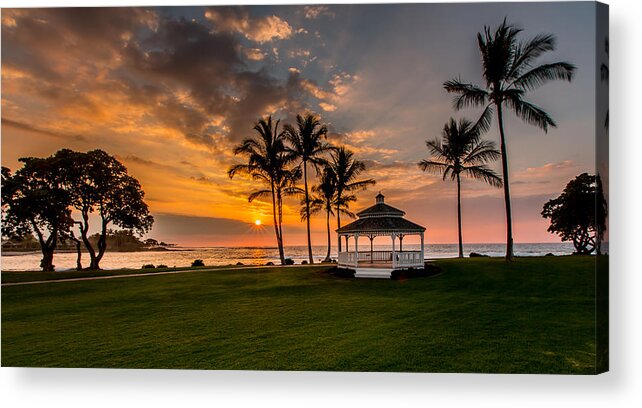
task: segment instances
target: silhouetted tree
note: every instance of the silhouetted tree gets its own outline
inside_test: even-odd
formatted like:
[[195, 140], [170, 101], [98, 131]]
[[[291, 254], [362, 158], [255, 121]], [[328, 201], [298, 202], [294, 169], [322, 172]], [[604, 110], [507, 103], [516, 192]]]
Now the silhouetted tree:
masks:
[[2, 167], [2, 220], [3, 234], [10, 236], [24, 236], [33, 232], [37, 237], [42, 253], [42, 259], [40, 265], [43, 271], [54, 271], [53, 258], [59, 239], [68, 232], [73, 224], [70, 207], [71, 199], [69, 192], [65, 189], [61, 173], [61, 161], [54, 157], [42, 158], [29, 157], [18, 159], [24, 165], [12, 175], [10, 169]]
[[502, 159], [502, 174], [506, 215], [507, 240], [506, 259], [511, 260], [513, 256], [512, 218], [509, 185], [508, 161], [503, 119], [503, 108], [506, 107], [514, 111], [516, 115], [526, 122], [547, 131], [548, 126], [557, 126], [552, 118], [542, 109], [524, 99], [526, 92], [537, 88], [550, 80], [562, 80], [571, 81], [575, 70], [574, 66], [567, 62], [556, 62], [539, 65], [535, 65], [536, 60], [545, 53], [555, 49], [556, 38], [550, 34], [540, 34], [525, 42], [518, 41], [517, 37], [522, 30], [507, 23], [505, 18], [503, 22], [494, 32], [488, 27], [484, 26], [484, 33], [478, 33], [477, 37], [482, 63], [482, 72], [486, 85], [482, 87], [456, 79], [445, 81], [444, 86], [448, 92], [460, 94], [454, 101], [454, 106], [457, 110], [472, 106], [485, 106], [480, 121], [488, 122], [492, 116], [494, 106], [496, 111], [500, 136], [500, 147]]
[[332, 147], [324, 141], [327, 134], [327, 127], [322, 125], [318, 117], [308, 112], [305, 116], [297, 115], [296, 120], [296, 126], [285, 125], [285, 136], [289, 143], [288, 152], [293, 160], [298, 161], [303, 170], [305, 218], [307, 229], [307, 240], [309, 260], [310, 265], [314, 262], [312, 251], [310, 225], [310, 201], [308, 185], [308, 164], [311, 164], [315, 169], [317, 176], [319, 173], [319, 166], [323, 165], [326, 161], [322, 156]]
[[[331, 151], [328, 169], [330, 176], [334, 178], [336, 186], [336, 201], [335, 205], [337, 220], [337, 228], [341, 228], [341, 206], [349, 204], [344, 199], [352, 192], [360, 190], [365, 190], [367, 187], [375, 184], [375, 180], [371, 179], [361, 180], [354, 180], [367, 169], [364, 163], [354, 158], [354, 153], [342, 146], [340, 146]], [[341, 242], [339, 239], [338, 246], [339, 251], [341, 251]]]
[[260, 190], [253, 193], [249, 196], [250, 201], [267, 193], [271, 196], [275, 231], [281, 264], [285, 264], [281, 220], [282, 222], [282, 207], [283, 189], [288, 187], [293, 175], [289, 173], [287, 166], [290, 160], [285, 147], [285, 140], [283, 132], [278, 132], [279, 120], [274, 123], [269, 115], [266, 119], [262, 119], [252, 128], [258, 133], [254, 137], [246, 139], [234, 149], [234, 154], [245, 156], [248, 163], [234, 165], [228, 171], [229, 178], [233, 178], [236, 174], [243, 173], [247, 175], [253, 180], [261, 182], [267, 186], [268, 190]]
[[572, 241], [577, 254], [589, 254], [596, 250], [606, 227], [605, 223], [607, 211], [605, 198], [601, 190], [601, 183], [597, 177], [587, 173], [583, 173], [569, 182], [562, 193], [558, 198], [550, 200], [545, 204], [541, 213], [544, 218], [548, 218], [552, 221], [548, 231], [559, 235], [563, 241]]
[[327, 246], [327, 252], [324, 261], [328, 263], [331, 259], [331, 238], [330, 217], [335, 214], [335, 207], [340, 212], [350, 217], [356, 217], [349, 209], [349, 203], [356, 201], [356, 196], [344, 194], [340, 201], [337, 201], [337, 196], [336, 181], [332, 174], [331, 169], [326, 167], [321, 174], [321, 179], [318, 185], [313, 186], [312, 191], [313, 195], [310, 201], [309, 216], [304, 205], [301, 211], [301, 215], [302, 219], [318, 213], [322, 211], [326, 212]]
[[461, 200], [461, 181], [459, 177], [463, 176], [483, 181], [495, 187], [502, 187], [501, 178], [485, 164], [499, 159], [500, 153], [493, 142], [482, 140], [481, 136], [483, 128], [466, 119], [461, 119], [458, 124], [452, 117], [444, 126], [441, 140], [437, 139], [425, 142], [432, 155], [431, 159], [419, 161], [418, 165], [422, 170], [442, 175], [444, 180], [449, 177], [457, 182], [458, 228], [459, 258], [463, 258], [462, 217]]
[[[609, 68], [608, 64], [609, 52], [609, 40], [607, 37], [605, 40], [605, 51], [607, 59], [607, 63], [602, 63], [600, 69], [601, 80], [608, 85], [609, 79]], [[607, 130], [609, 127], [609, 110], [607, 109], [604, 126]]]
[[[63, 168], [64, 179], [72, 198], [72, 205], [80, 213], [82, 221], [78, 222], [81, 238], [90, 256], [90, 264], [89, 269], [100, 269], [100, 263], [107, 249], [107, 239], [108, 226], [112, 224], [125, 229], [132, 229], [142, 234], [150, 230], [154, 220], [150, 214], [148, 206], [144, 201], [144, 193], [138, 181], [128, 174], [126, 167], [114, 157], [101, 150], [95, 150], [84, 153], [63, 149], [54, 155], [69, 164]], [[100, 218], [100, 228], [99, 237], [94, 247], [88, 236], [89, 228], [89, 217], [90, 213], [96, 213]]]

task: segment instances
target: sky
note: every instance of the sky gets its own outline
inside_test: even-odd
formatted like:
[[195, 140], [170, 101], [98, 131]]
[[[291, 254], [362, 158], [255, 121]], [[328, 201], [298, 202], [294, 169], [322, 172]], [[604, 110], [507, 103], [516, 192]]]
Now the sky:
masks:
[[[313, 112], [329, 127], [329, 141], [349, 147], [368, 167], [362, 177], [375, 178], [377, 185], [359, 193], [353, 211], [369, 207], [380, 190], [386, 197], [386, 202], [407, 212], [407, 218], [426, 227], [428, 243], [451, 243], [457, 241], [456, 183], [420, 171], [417, 162], [430, 156], [424, 141], [439, 137], [444, 124], [450, 117], [477, 119], [480, 109], [452, 110], [452, 96], [443, 91], [443, 82], [454, 77], [483, 84], [475, 35], [486, 25], [496, 26], [505, 18], [524, 29], [523, 40], [543, 32], [557, 35], [557, 50], [543, 56], [539, 62], [569, 61], [578, 67], [573, 83], [552, 82], [529, 94], [529, 100], [548, 111], [559, 125], [545, 133], [507, 113], [505, 121], [516, 242], [558, 242], [558, 237], [547, 232], [548, 222], [539, 215], [544, 202], [559, 195], [568, 181], [582, 172], [595, 173], [595, 70], [596, 56], [595, 5], [589, 2], [557, 3], [521, 3], [209, 7], [2, 9], [2, 165], [16, 170], [20, 156], [47, 156], [62, 148], [84, 151], [100, 148], [117, 157], [141, 183], [156, 224], [147, 236], [184, 246], [274, 246], [270, 200], [248, 202], [247, 195], [261, 186], [240, 176], [230, 180], [226, 172], [230, 166], [243, 161], [232, 150], [244, 138], [253, 136], [252, 125], [266, 114], [290, 123], [297, 113]], [[505, 239], [503, 192], [478, 181], [463, 180], [463, 240], [468, 243], [501, 242]], [[284, 244], [304, 245], [306, 228], [299, 218], [299, 201], [294, 198], [285, 202]], [[313, 244], [325, 245], [325, 219], [321, 215], [312, 220]], [[498, 131], [495, 122], [485, 137], [498, 143]], [[490, 165], [500, 174], [500, 163]]]

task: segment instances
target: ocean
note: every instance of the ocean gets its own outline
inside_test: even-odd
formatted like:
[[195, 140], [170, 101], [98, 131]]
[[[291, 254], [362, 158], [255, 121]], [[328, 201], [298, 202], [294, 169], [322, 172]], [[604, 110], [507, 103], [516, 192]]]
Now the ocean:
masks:
[[[107, 252], [101, 262], [101, 267], [105, 269], [116, 269], [125, 268], [140, 269], [144, 264], [165, 265], [172, 267], [190, 266], [193, 260], [200, 259], [208, 266], [230, 265], [240, 262], [246, 265], [263, 265], [269, 262], [279, 263], [278, 249], [274, 247], [194, 247], [186, 248], [179, 247], [166, 251], [116, 252]], [[41, 257], [40, 252], [16, 253], [2, 252], [0, 268], [3, 271], [38, 270]], [[514, 247], [516, 256], [540, 256], [550, 253], [557, 255], [570, 255], [574, 249], [572, 243], [520, 243]], [[505, 244], [464, 244], [465, 257], [474, 252], [491, 256], [503, 256], [505, 252]], [[428, 244], [426, 250], [426, 259], [457, 257], [457, 244]], [[74, 269], [76, 265], [76, 253], [56, 253], [53, 260], [57, 271]], [[307, 246], [287, 246], [285, 250], [286, 257], [291, 258], [298, 264], [307, 259]], [[327, 248], [323, 246], [314, 246], [313, 251], [315, 262], [325, 258]], [[404, 245], [404, 250], [419, 250], [419, 245]], [[375, 245], [374, 250], [390, 250], [391, 246]], [[83, 265], [88, 265], [89, 255], [83, 252]], [[369, 245], [361, 244], [360, 249], [365, 252], [369, 249]], [[337, 249], [333, 247], [332, 254], [334, 260], [337, 256]]]

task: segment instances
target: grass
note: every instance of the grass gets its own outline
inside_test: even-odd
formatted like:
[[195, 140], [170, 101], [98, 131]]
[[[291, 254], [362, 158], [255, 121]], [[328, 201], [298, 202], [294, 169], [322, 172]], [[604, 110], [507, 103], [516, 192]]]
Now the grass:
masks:
[[128, 269], [106, 270], [88, 270], [78, 271], [72, 270], [56, 272], [30, 271], [9, 271], [1, 273], [1, 283], [9, 283], [57, 280], [79, 278], [139, 274], [152, 274], [162, 272], [191, 270], [192, 271], [207, 271], [217, 269], [233, 269], [241, 266], [205, 266], [203, 267], [177, 267], [155, 268]]
[[511, 264], [492, 258], [436, 261], [444, 272], [436, 276], [399, 281], [342, 279], [329, 274], [330, 266], [318, 266], [219, 271], [93, 281], [2, 287], [2, 366], [306, 370], [532, 373], [594, 373], [596, 359], [594, 257], [519, 258]]

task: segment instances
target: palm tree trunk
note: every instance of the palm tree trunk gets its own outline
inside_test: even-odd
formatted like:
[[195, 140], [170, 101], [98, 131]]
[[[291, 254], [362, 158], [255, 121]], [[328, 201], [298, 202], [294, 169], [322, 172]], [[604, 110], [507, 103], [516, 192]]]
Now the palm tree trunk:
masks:
[[310, 205], [308, 189], [307, 174], [307, 164], [304, 160], [303, 165], [304, 180], [305, 198], [306, 212], [307, 234], [307, 240], [309, 259], [309, 263], [313, 265], [313, 257], [311, 243], [310, 218]]
[[506, 253], [505, 257], [507, 261], [511, 261], [513, 257], [512, 219], [511, 208], [509, 184], [508, 163], [506, 146], [503, 122], [502, 103], [496, 104], [497, 110], [498, 123], [500, 134], [500, 147], [502, 162], [502, 174], [504, 194], [506, 217], [506, 228], [507, 234]]
[[463, 251], [462, 227], [462, 218], [461, 197], [461, 193], [460, 176], [461, 175], [457, 174], [457, 192], [458, 214], [458, 230], [459, 258], [464, 258]]
[[271, 186], [273, 214], [274, 225], [277, 242], [281, 264], [284, 265], [285, 263], [282, 240], [281, 239], [279, 229], [277, 217], [277, 209], [274, 185], [272, 184]]
[[[337, 204], [337, 229], [340, 229], [341, 227], [340, 214], [340, 204]], [[339, 236], [338, 241], [338, 252], [341, 252], [342, 247], [341, 244], [341, 239]], [[339, 196], [341, 195], [337, 195], [337, 202], [339, 202], [341, 197]]]
[[327, 234], [327, 253], [324, 262], [329, 262], [331, 259], [331, 242], [330, 221], [330, 209], [328, 208], [326, 212], [326, 216]]

